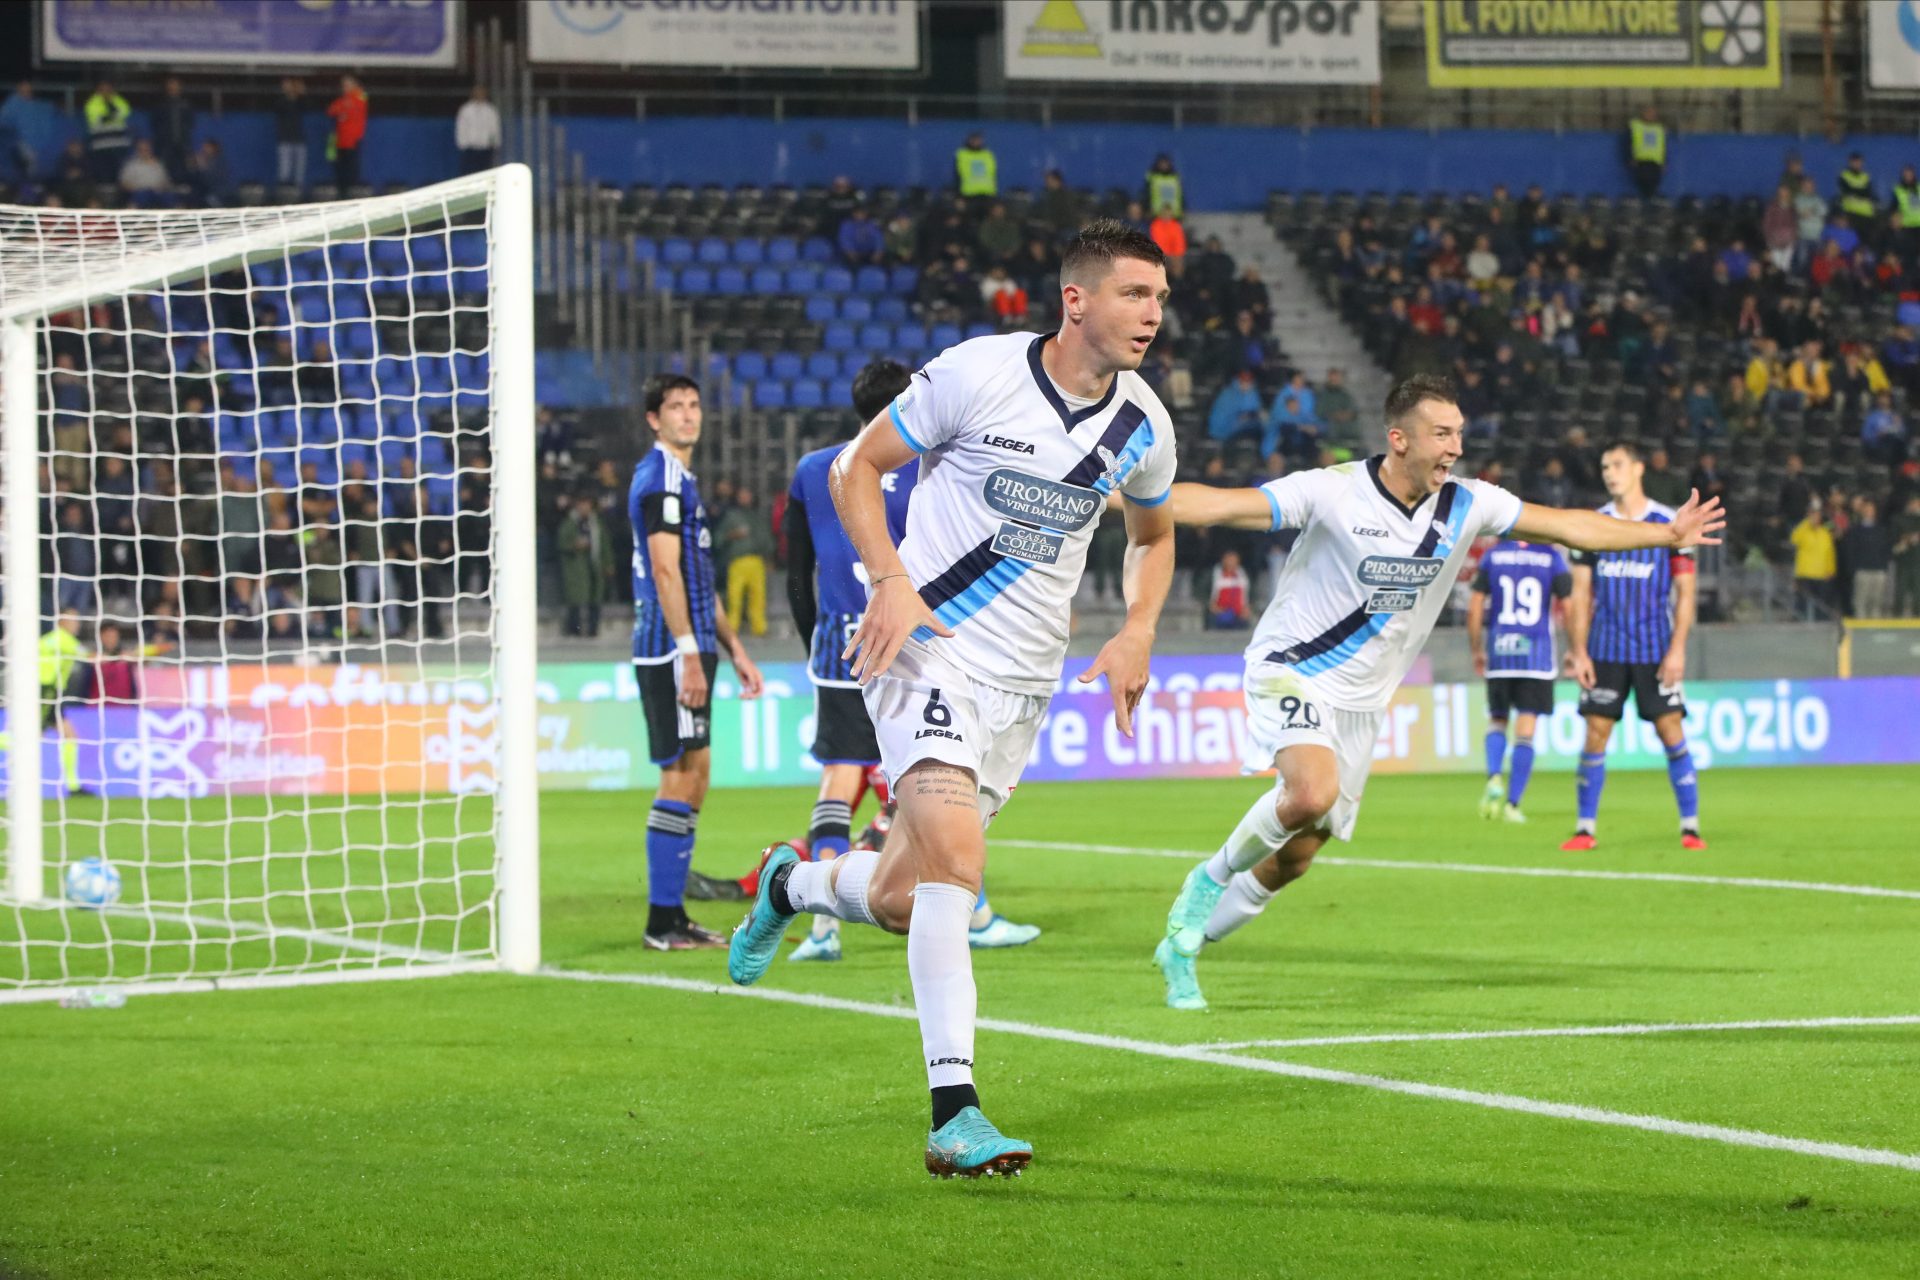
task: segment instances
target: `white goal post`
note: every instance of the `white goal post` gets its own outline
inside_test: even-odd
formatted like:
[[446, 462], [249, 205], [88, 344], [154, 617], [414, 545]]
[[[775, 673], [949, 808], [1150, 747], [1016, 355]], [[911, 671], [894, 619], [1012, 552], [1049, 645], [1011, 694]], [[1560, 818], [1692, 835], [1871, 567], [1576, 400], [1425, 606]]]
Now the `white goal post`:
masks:
[[[0, 206], [0, 410], [4, 551], [4, 810], [0, 817], [0, 1004], [106, 984], [147, 991], [285, 985], [497, 969], [530, 972], [540, 965], [532, 182], [518, 164], [396, 195], [322, 205], [204, 210], [106, 210]], [[104, 890], [96, 858], [118, 878]]]

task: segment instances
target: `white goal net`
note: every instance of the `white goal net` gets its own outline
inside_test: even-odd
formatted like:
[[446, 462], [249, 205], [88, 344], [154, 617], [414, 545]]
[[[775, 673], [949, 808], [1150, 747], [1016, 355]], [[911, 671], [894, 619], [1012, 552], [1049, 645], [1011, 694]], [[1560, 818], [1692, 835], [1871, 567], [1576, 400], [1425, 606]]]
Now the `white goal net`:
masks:
[[0, 206], [0, 425], [4, 430], [4, 817], [5, 884], [0, 900], [0, 1002], [110, 983], [169, 987], [279, 984], [537, 965], [531, 220], [527, 170], [509, 167], [411, 193], [329, 205], [202, 211], [97, 211]]

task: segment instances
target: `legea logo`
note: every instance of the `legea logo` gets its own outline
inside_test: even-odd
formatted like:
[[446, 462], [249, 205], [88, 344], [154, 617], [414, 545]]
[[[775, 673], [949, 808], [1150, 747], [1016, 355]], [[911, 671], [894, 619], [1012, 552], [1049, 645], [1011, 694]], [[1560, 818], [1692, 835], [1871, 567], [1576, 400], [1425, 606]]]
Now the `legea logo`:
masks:
[[1360, 564], [1357, 571], [1358, 580], [1366, 586], [1411, 589], [1419, 589], [1433, 582], [1443, 567], [1445, 561], [1435, 558], [1416, 558], [1374, 555], [1366, 557]]

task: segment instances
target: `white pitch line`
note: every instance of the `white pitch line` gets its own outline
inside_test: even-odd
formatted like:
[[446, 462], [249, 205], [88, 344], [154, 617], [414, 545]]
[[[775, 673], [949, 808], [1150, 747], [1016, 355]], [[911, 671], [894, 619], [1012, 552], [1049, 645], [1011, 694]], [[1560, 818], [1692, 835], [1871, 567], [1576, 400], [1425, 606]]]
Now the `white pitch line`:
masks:
[[1617, 1037], [1678, 1033], [1704, 1033], [1753, 1030], [1920, 1026], [1920, 1015], [1894, 1015], [1890, 1016], [1846, 1016], [1800, 1019], [1775, 1019], [1682, 1023], [1650, 1023], [1422, 1033], [1392, 1033], [1218, 1042], [1210, 1042], [1203, 1047], [1224, 1052], [1260, 1048], [1280, 1048], [1546, 1038]]
[[[1920, 891], [1869, 885], [1825, 883], [1784, 879], [1728, 877], [1674, 873], [1616, 871], [1568, 867], [1539, 867], [1322, 856], [1315, 859], [1317, 865], [1534, 877], [1686, 884], [1812, 892], [1871, 897], [1920, 900]], [[989, 843], [1016, 848], [1199, 860], [1212, 852], [1115, 845], [1036, 841], [995, 838]]]
[[[1491, 1109], [1717, 1142], [1726, 1145], [1782, 1151], [1864, 1165], [1890, 1166], [1920, 1173], [1920, 1155], [1844, 1144], [1813, 1141], [1756, 1131], [1545, 1101], [1516, 1095], [1475, 1091], [1267, 1059], [1244, 1057], [1213, 1048], [1153, 1042], [998, 1019], [981, 1019], [977, 1025], [983, 1030], [1154, 1057], [1205, 1064], [1451, 1102]], [[775, 989], [735, 987], [667, 976], [599, 973], [549, 968], [538, 971], [548, 977], [585, 982], [643, 986], [702, 994], [739, 997], [904, 1020], [917, 1020], [915, 1009]]]

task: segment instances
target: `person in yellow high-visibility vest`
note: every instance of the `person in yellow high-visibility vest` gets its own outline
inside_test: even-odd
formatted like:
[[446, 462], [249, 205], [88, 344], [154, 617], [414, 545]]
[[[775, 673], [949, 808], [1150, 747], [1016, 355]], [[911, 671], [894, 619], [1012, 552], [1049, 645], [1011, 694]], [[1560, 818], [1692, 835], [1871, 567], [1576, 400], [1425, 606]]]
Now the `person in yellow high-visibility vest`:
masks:
[[1166, 216], [1176, 219], [1184, 217], [1184, 205], [1182, 181], [1169, 155], [1160, 154], [1146, 176], [1146, 194], [1147, 212], [1152, 217]]
[[[60, 758], [63, 787], [67, 794], [77, 794], [83, 789], [79, 774], [79, 743], [76, 732], [64, 713], [78, 700], [74, 692], [74, 674], [81, 665], [95, 660], [95, 651], [78, 638], [82, 625], [78, 612], [69, 606], [61, 608], [53, 628], [40, 637], [36, 649], [42, 713], [41, 731], [57, 727], [60, 737]], [[152, 644], [138, 649], [141, 657], [152, 657], [171, 649], [169, 644]], [[0, 748], [11, 744], [11, 728], [0, 736]]]
[[1641, 195], [1646, 198], [1657, 194], [1664, 176], [1667, 158], [1667, 129], [1659, 120], [1655, 107], [1650, 103], [1642, 108], [1639, 118], [1629, 121], [1627, 135], [1631, 172]]
[[1846, 213], [1862, 240], [1872, 245], [1876, 242], [1880, 222], [1879, 209], [1874, 192], [1874, 181], [1862, 154], [1856, 151], [1850, 154], [1847, 164], [1837, 176], [1835, 204], [1839, 212]]
[[89, 174], [98, 183], [112, 183], [117, 181], [120, 169], [130, 151], [132, 140], [130, 129], [130, 106], [109, 81], [99, 80], [94, 93], [84, 102], [82, 112], [86, 130]]
[[1914, 166], [1909, 165], [1902, 168], [1900, 179], [1893, 189], [1893, 222], [1899, 235], [1901, 252], [1911, 261], [1914, 253], [1920, 249], [1920, 179]]
[[987, 146], [983, 134], [974, 131], [955, 153], [955, 173], [958, 192], [978, 214], [998, 195], [997, 160], [994, 152]]

